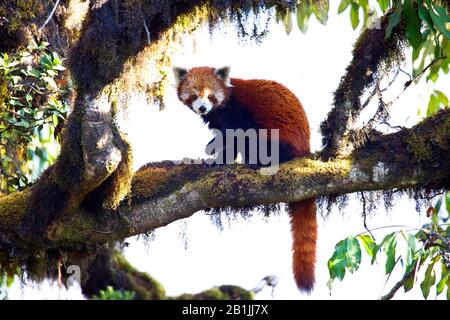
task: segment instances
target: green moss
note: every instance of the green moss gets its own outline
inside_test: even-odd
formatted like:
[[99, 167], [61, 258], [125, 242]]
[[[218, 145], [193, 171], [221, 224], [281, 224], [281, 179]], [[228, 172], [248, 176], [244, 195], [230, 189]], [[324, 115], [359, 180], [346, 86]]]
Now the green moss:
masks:
[[406, 142], [409, 150], [420, 160], [431, 160], [432, 158], [432, 150], [431, 146], [424, 136], [417, 133], [413, 132], [408, 138]]
[[0, 221], [3, 221], [0, 225], [0, 230], [8, 232], [16, 231], [19, 224], [26, 212], [27, 208], [27, 199], [30, 193], [28, 190], [17, 192], [0, 198]]
[[80, 240], [83, 236], [83, 232], [96, 229], [96, 221], [93, 216], [91, 216], [84, 214], [83, 218], [75, 217], [76, 224], [72, 225], [70, 220], [71, 217], [65, 219], [64, 217], [54, 225], [47, 231], [47, 234], [50, 239], [58, 239], [58, 242], [62, 245], [66, 243], [69, 247], [73, 245], [80, 242]]
[[40, 8], [41, 4], [41, 0], [3, 0], [0, 6], [0, 16], [6, 17], [9, 22], [7, 25], [7, 30], [9, 34], [15, 31], [20, 27], [23, 22], [35, 17], [36, 13]]
[[232, 285], [222, 285], [224, 286], [210, 288], [197, 294], [183, 294], [179, 296], [171, 298], [169, 299], [184, 300], [251, 300], [254, 298], [254, 294], [250, 291], [245, 290], [241, 287]]
[[151, 300], [160, 300], [165, 298], [165, 292], [164, 288], [161, 284], [146, 273], [139, 271], [132, 266], [128, 262], [119, 251], [116, 251], [113, 257], [114, 261], [126, 274], [128, 280], [133, 290], [136, 294], [136, 297], [140, 299]]
[[8, 89], [7, 82], [4, 78], [0, 77], [0, 108], [1, 110], [4, 106], [6, 100], [7, 102], [8, 98]]
[[435, 140], [440, 147], [443, 148], [447, 149], [449, 148], [450, 140], [450, 117], [447, 117], [444, 121], [443, 125], [437, 127], [436, 130]]
[[132, 197], [137, 200], [141, 199], [156, 198], [168, 194], [177, 190], [184, 186], [187, 181], [194, 181], [199, 180], [208, 175], [211, 171], [200, 165], [175, 165], [171, 160], [158, 163], [151, 163], [141, 168], [134, 174], [132, 184]]

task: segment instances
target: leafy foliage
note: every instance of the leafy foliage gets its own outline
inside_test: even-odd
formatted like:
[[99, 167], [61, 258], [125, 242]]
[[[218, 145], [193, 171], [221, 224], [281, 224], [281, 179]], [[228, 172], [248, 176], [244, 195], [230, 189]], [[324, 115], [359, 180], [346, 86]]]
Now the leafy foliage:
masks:
[[94, 300], [133, 300], [135, 296], [135, 293], [131, 291], [116, 290], [111, 287], [112, 286], [107, 286], [106, 290], [100, 290], [99, 295], [92, 296]]
[[0, 52], [0, 191], [11, 192], [26, 186], [34, 174], [35, 176], [55, 160], [56, 152], [54, 147], [57, 141], [57, 135], [66, 117], [68, 109], [67, 97], [71, 87], [62, 83], [59, 76], [65, 69], [62, 65], [62, 60], [57, 53], [47, 49], [48, 44], [44, 42], [39, 45], [32, 43], [27, 48], [10, 55]]
[[386, 235], [381, 242], [377, 243], [371, 235], [363, 234], [353, 237], [349, 237], [336, 244], [335, 250], [328, 262], [330, 277], [328, 285], [331, 290], [334, 279], [344, 280], [346, 270], [352, 273], [358, 270], [361, 262], [361, 244], [373, 265], [380, 256], [384, 256], [385, 274], [389, 278], [396, 266], [400, 264], [403, 272], [402, 284], [405, 292], [411, 290], [418, 283], [419, 270], [425, 270], [423, 277], [420, 282], [420, 287], [424, 299], [428, 298], [431, 289], [435, 286], [436, 296], [440, 295], [446, 287], [446, 297], [450, 300], [450, 222], [450, 191], [439, 198], [434, 207], [430, 207], [427, 212], [430, 222], [425, 225], [417, 232], [400, 230]]
[[[385, 36], [387, 40], [391, 37], [394, 28], [403, 23], [406, 37], [412, 49], [412, 59], [413, 65], [412, 76], [417, 82], [426, 73], [426, 81], [436, 82], [441, 71], [445, 74], [449, 73], [450, 53], [450, 16], [443, 4], [439, 1], [425, 0], [341, 0], [338, 7], [338, 15], [348, 11], [353, 30], [362, 25], [365, 28], [380, 28], [380, 21], [377, 15], [377, 11], [388, 15], [388, 23]], [[288, 35], [292, 30], [292, 14], [294, 14], [300, 31], [304, 33], [308, 30], [308, 22], [313, 14], [321, 24], [326, 24], [328, 19], [329, 1], [302, 0], [298, 2], [295, 8], [288, 8], [281, 6], [275, 6], [276, 21], [283, 24]], [[430, 96], [427, 112], [427, 116], [431, 115], [441, 108], [448, 105], [448, 97], [442, 92], [434, 90]], [[361, 11], [363, 19], [359, 20]]]

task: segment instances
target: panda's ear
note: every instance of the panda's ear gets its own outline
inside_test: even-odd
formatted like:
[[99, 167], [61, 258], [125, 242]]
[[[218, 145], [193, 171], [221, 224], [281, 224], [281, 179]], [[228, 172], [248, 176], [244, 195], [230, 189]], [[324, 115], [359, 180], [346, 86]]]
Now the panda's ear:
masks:
[[214, 74], [218, 77], [223, 81], [224, 81], [227, 86], [230, 85], [230, 77], [229, 79], [230, 72], [230, 68], [229, 66], [225, 66], [225, 67], [215, 69], [214, 72]]
[[185, 77], [188, 71], [187, 69], [179, 67], [173, 67], [173, 71], [176, 84], [177, 86], [181, 80], [182, 81]]

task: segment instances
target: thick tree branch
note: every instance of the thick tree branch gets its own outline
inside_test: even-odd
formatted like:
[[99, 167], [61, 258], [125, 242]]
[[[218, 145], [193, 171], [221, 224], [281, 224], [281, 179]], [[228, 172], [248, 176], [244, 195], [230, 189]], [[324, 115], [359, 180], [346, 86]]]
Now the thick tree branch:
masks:
[[[337, 160], [326, 162], [310, 159], [298, 159], [282, 165], [275, 175], [263, 175], [259, 172], [243, 166], [226, 166], [215, 168], [207, 168], [202, 165], [175, 164], [168, 161], [162, 163], [150, 164], [140, 169], [134, 176], [131, 195], [115, 210], [100, 212], [90, 212], [86, 209], [80, 208], [50, 228], [47, 235], [51, 241], [46, 243], [46, 247], [111, 241], [147, 232], [168, 224], [176, 220], [186, 218], [200, 210], [210, 208], [264, 205], [282, 202], [292, 202], [325, 195], [350, 193], [359, 191], [386, 190], [401, 188], [437, 187], [449, 185], [450, 159], [450, 110], [446, 109], [412, 128], [387, 135], [382, 135], [355, 151], [351, 158]], [[17, 239], [18, 225], [26, 209], [28, 190], [0, 198], [0, 233], [5, 241]]]
[[334, 95], [333, 107], [321, 125], [322, 142], [324, 147], [321, 153], [321, 157], [325, 159], [333, 158], [339, 155], [346, 155], [351, 152], [354, 146], [348, 138], [349, 131], [357, 120], [361, 112], [367, 105], [366, 103], [361, 104], [361, 97], [370, 86], [373, 85], [379, 73], [385, 73], [393, 66], [399, 63], [403, 58], [402, 52], [404, 45], [404, 26], [400, 24], [394, 28], [390, 37], [385, 39], [387, 25], [391, 11], [381, 18], [379, 28], [368, 28], [363, 31], [356, 42], [353, 52], [353, 58], [348, 66]]

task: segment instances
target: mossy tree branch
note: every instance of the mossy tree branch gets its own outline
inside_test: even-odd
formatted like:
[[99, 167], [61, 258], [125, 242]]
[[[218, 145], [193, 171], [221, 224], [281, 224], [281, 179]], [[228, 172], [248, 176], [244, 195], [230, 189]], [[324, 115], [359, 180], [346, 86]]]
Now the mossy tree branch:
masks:
[[[263, 175], [258, 171], [242, 166], [228, 166], [209, 168], [199, 165], [176, 164], [169, 162], [150, 164], [136, 172], [133, 179], [131, 193], [116, 210], [106, 210], [102, 212], [90, 212], [85, 208], [79, 208], [56, 223], [47, 232], [47, 240], [43, 245], [48, 248], [62, 246], [69, 246], [82, 243], [87, 244], [123, 239], [126, 237], [148, 232], [177, 220], [185, 218], [202, 209], [231, 206], [235, 207], [265, 205], [282, 202], [291, 202], [325, 195], [350, 193], [359, 191], [390, 190], [397, 188], [448, 187], [450, 171], [450, 110], [446, 109], [410, 129], [405, 129], [389, 135], [381, 135], [354, 151], [351, 157], [327, 162], [310, 159], [299, 159], [281, 165], [277, 173], [273, 175]], [[28, 190], [23, 192], [0, 198], [0, 233], [4, 241], [12, 241], [20, 239], [17, 234], [19, 224], [27, 206]]]
[[[192, 18], [196, 16], [195, 24], [206, 21], [212, 24], [230, 15], [266, 8], [276, 3], [289, 5], [290, 1], [215, 1], [209, 0], [145, 2], [132, 0], [92, 0], [77, 44], [70, 51], [70, 68], [77, 85], [77, 94], [73, 112], [66, 125], [61, 154], [56, 164], [46, 171], [32, 189], [0, 198], [0, 260], [17, 260], [17, 265], [26, 265], [28, 273], [33, 274], [27, 258], [58, 256], [63, 252], [75, 255], [80, 251], [83, 257], [97, 258], [97, 245], [150, 231], [179, 219], [188, 217], [198, 210], [228, 206], [252, 206], [296, 201], [329, 194], [342, 194], [360, 191], [448, 185], [450, 120], [448, 109], [412, 129], [385, 136], [374, 135], [370, 141], [345, 158], [324, 162], [313, 159], [302, 159], [283, 164], [277, 174], [268, 176], [241, 166], [209, 168], [199, 165], [178, 165], [168, 162], [147, 165], [134, 174], [130, 194], [116, 207], [117, 203], [128, 190], [131, 176], [131, 152], [124, 134], [116, 124], [123, 118], [128, 104], [118, 95], [132, 88], [150, 92], [152, 99], [156, 96], [154, 88], [160, 79], [157, 66], [168, 64], [165, 54], [171, 38], [192, 27]], [[401, 50], [401, 26], [396, 28], [390, 41], [384, 42], [385, 19], [380, 30], [364, 31], [353, 52], [354, 58], [336, 93], [335, 106], [322, 131], [327, 144], [324, 153], [333, 158], [342, 146], [342, 138], [360, 112], [360, 95], [373, 81], [380, 64], [396, 57]], [[198, 13], [202, 7], [204, 16], [200, 18]], [[50, 259], [45, 265], [57, 265]], [[150, 40], [144, 25], [150, 30]], [[26, 237], [36, 232], [37, 237]]]
[[364, 29], [356, 42], [352, 53], [353, 57], [346, 70], [334, 94], [333, 107], [325, 119], [321, 124], [320, 130], [322, 135], [323, 149], [320, 156], [324, 159], [329, 159], [341, 155], [348, 155], [354, 147], [353, 143], [348, 136], [350, 130], [352, 129], [365, 105], [361, 103], [361, 98], [365, 91], [376, 82], [379, 77], [401, 62], [404, 58], [403, 49], [405, 46], [405, 29], [402, 23], [393, 28], [392, 32], [389, 38], [385, 38], [389, 17], [393, 12], [389, 11], [381, 19], [378, 27]]

